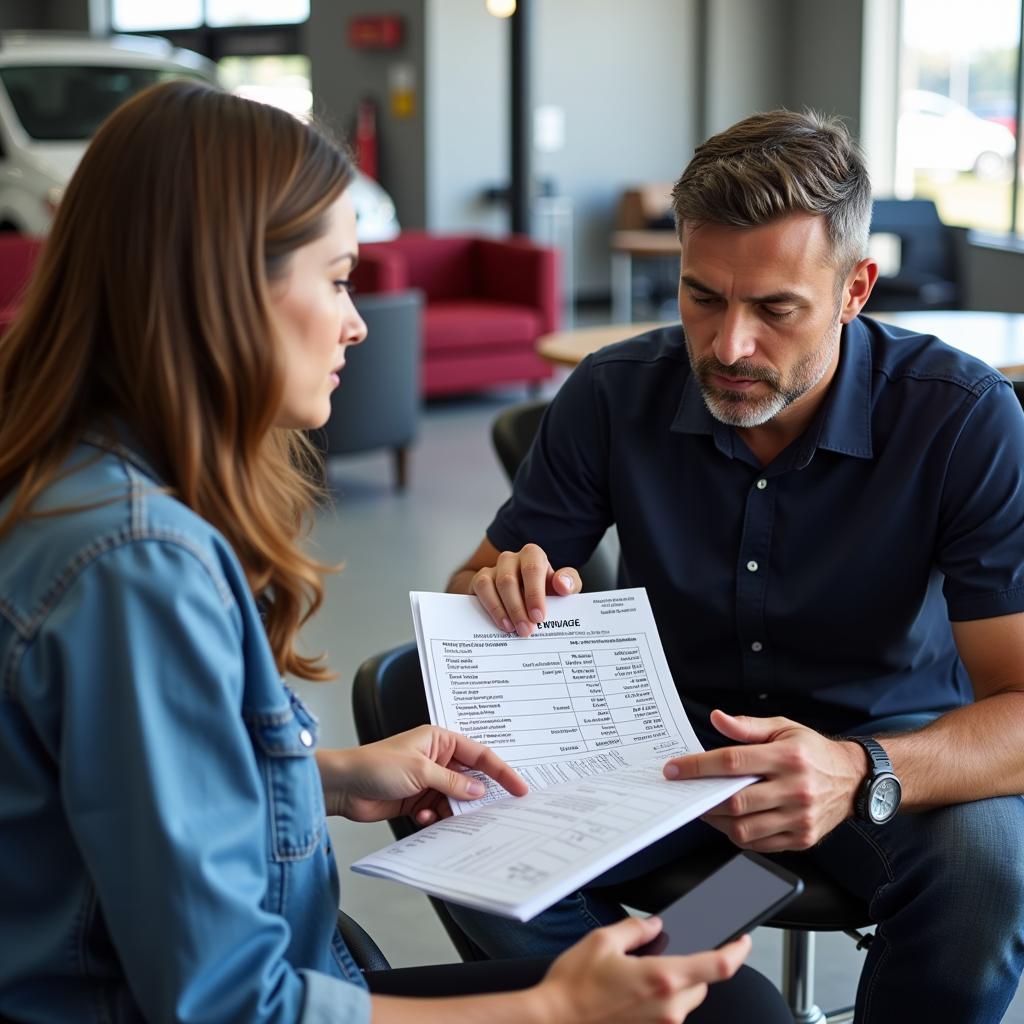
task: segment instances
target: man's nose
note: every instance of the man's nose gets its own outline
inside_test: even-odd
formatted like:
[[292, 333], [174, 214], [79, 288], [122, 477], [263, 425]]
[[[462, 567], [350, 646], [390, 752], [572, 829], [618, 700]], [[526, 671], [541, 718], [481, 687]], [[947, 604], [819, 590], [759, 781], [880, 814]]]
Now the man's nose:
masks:
[[745, 358], [752, 356], [756, 350], [756, 326], [740, 311], [727, 311], [716, 335], [713, 347], [714, 356], [723, 366], [730, 366]]

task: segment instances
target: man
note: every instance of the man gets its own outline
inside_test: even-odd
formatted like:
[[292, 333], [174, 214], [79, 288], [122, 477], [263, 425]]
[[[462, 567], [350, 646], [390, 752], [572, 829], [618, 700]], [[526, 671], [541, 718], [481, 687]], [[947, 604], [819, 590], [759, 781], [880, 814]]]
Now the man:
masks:
[[[1008, 382], [992, 369], [936, 340], [859, 318], [878, 273], [866, 250], [871, 201], [864, 161], [840, 122], [781, 110], [746, 119], [700, 146], [672, 193], [681, 246], [681, 323], [610, 347], [584, 360], [555, 397], [508, 500], [448, 589], [477, 595], [499, 627], [526, 636], [545, 615], [545, 595], [579, 591], [579, 566], [615, 521], [630, 585], [647, 588], [681, 698], [708, 751], [668, 762], [667, 777], [748, 774], [762, 778], [688, 828], [616, 869], [616, 879], [641, 872], [721, 833], [738, 846], [764, 852], [801, 849], [869, 904], [880, 928], [867, 956], [857, 997], [858, 1021], [998, 1022], [1015, 991], [1024, 959], [1024, 684], [1024, 416]], [[524, 928], [455, 909], [463, 925], [492, 954], [546, 951], [623, 912], [594, 887], [562, 902]]]

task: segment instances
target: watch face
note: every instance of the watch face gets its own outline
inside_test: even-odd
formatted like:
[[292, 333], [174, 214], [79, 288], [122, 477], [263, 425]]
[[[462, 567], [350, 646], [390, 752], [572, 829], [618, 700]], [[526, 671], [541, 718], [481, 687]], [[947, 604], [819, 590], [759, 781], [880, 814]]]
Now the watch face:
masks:
[[878, 780], [871, 790], [868, 811], [871, 820], [877, 823], [881, 823], [890, 819], [897, 811], [900, 803], [901, 789], [899, 782], [891, 775]]

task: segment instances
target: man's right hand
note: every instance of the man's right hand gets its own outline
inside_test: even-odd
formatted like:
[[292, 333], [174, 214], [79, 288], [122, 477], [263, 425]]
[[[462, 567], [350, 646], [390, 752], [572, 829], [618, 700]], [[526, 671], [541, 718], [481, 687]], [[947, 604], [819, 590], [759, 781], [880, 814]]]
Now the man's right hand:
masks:
[[750, 952], [750, 936], [743, 936], [717, 950], [686, 956], [628, 956], [627, 952], [651, 941], [661, 932], [661, 922], [657, 917], [645, 919], [630, 918], [594, 931], [560, 956], [533, 993], [547, 1006], [540, 1019], [578, 1024], [601, 1024], [624, 1021], [639, 1022], [681, 1021], [706, 998], [708, 984], [732, 977]]
[[508, 633], [515, 632], [521, 637], [529, 636], [546, 616], [546, 595], [564, 596], [581, 592], [582, 587], [578, 571], [570, 566], [554, 570], [544, 551], [537, 544], [526, 544], [517, 552], [499, 552], [485, 539], [466, 565], [453, 576], [448, 590], [476, 595], [498, 628]]

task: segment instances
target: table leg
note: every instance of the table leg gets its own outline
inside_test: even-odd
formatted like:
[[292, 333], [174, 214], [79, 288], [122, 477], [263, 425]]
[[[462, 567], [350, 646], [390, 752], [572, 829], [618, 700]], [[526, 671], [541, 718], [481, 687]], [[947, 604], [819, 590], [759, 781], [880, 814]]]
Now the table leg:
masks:
[[612, 317], [612, 322], [623, 323], [628, 323], [632, 321], [632, 262], [631, 253], [624, 251], [613, 251], [611, 257]]

